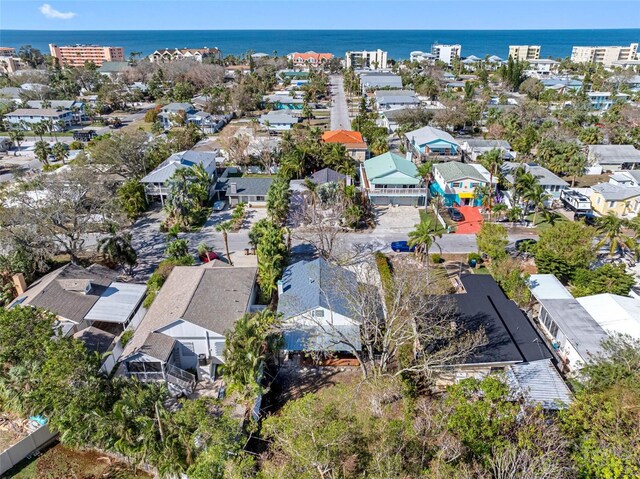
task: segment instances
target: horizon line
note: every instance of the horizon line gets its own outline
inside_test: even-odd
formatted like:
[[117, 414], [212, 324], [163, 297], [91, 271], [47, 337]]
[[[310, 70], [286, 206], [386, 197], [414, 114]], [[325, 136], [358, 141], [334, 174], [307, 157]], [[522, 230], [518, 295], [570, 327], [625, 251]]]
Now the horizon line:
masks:
[[608, 30], [627, 31], [640, 31], [640, 27], [636, 28], [538, 28], [484, 29], [480, 28], [476, 29], [451, 28], [435, 29], [421, 29], [389, 28], [381, 29], [377, 28], [365, 29], [357, 28], [359, 29], [341, 28], [337, 29], [319, 28], [299, 28], [295, 29], [283, 28], [237, 28], [215, 29], [156, 29], [142, 28], [120, 29], [52, 29], [48, 30], [38, 29], [20, 29], [0, 28], [0, 31], [48, 32], [115, 32], [148, 31], [181, 31], [203, 32], [248, 31], [351, 31], [355, 32], [386, 31], [415, 31], [424, 32], [435, 31], [439, 32], [446, 31], [466, 32], [481, 31], [581, 31], [604, 31]]

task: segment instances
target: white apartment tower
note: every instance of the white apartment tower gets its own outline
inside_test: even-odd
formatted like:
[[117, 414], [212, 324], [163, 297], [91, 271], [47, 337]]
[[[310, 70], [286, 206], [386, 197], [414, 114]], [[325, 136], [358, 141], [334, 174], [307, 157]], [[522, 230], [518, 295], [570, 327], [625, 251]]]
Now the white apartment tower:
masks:
[[461, 56], [461, 44], [450, 45], [436, 44], [432, 44], [432, 54], [437, 58], [435, 59], [445, 63], [449, 66], [451, 66], [454, 58]]
[[364, 68], [387, 69], [387, 52], [379, 49], [374, 51], [352, 51], [346, 52], [346, 68]]
[[509, 45], [509, 57], [515, 60], [523, 61], [536, 60], [540, 59], [541, 46], [537, 45]]
[[599, 63], [605, 66], [610, 67], [614, 62], [636, 60], [638, 52], [639, 43], [632, 43], [628, 46], [574, 46], [572, 50], [571, 61], [578, 63]]

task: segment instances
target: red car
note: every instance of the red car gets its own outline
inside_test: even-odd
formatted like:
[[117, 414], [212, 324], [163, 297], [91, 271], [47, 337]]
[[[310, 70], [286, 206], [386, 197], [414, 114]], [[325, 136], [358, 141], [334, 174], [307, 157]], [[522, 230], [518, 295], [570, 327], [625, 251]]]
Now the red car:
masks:
[[215, 252], [211, 251], [209, 251], [202, 255], [200, 255], [200, 258], [203, 263], [207, 263], [217, 259], [219, 259], [219, 257]]

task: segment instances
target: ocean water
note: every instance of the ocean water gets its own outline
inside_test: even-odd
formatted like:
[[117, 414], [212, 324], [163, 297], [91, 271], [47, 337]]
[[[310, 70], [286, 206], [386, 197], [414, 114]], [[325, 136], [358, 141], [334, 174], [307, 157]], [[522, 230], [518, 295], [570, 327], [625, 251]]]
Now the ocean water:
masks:
[[383, 30], [209, 30], [188, 30], [160, 31], [146, 30], [110, 31], [50, 31], [0, 30], [0, 46], [18, 47], [27, 43], [47, 53], [49, 42], [61, 45], [87, 43], [124, 47], [127, 56], [132, 52], [140, 52], [145, 55], [162, 48], [207, 47], [217, 47], [225, 54], [239, 55], [248, 51], [285, 54], [295, 51], [306, 51], [329, 52], [342, 57], [347, 50], [379, 49], [386, 50], [390, 58], [399, 59], [408, 58], [411, 51], [418, 50], [429, 51], [432, 43], [461, 43], [463, 56], [475, 55], [481, 57], [495, 54], [505, 59], [508, 54], [508, 46], [512, 44], [542, 45], [541, 58], [570, 56], [573, 45], [627, 45], [633, 42], [640, 42], [640, 29], [621, 29], [616, 30]]

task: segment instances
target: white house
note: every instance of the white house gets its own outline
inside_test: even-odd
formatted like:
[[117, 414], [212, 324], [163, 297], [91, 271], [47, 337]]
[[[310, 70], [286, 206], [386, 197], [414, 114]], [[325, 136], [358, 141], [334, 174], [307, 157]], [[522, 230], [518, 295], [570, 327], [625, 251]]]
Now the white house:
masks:
[[[178, 266], [173, 269], [124, 352], [124, 374], [145, 381], [165, 381], [172, 390], [178, 392], [192, 389], [197, 380], [215, 379], [216, 367], [224, 363], [225, 332], [233, 329], [237, 321], [245, 314], [255, 310], [256, 289], [255, 285], [256, 267], [230, 267], [223, 263], [216, 261], [203, 266]], [[186, 370], [196, 371], [195, 375]]]
[[259, 123], [266, 127], [272, 131], [288, 131], [296, 124], [300, 122], [300, 117], [286, 112], [282, 110], [274, 110], [260, 116]]
[[282, 317], [285, 327], [283, 349], [287, 351], [351, 352], [361, 350], [360, 321], [354, 308], [355, 302], [349, 298], [356, 298], [356, 288], [365, 286], [358, 283], [357, 277], [354, 273], [343, 268], [329, 263], [323, 257], [312, 261], [301, 261], [293, 264], [286, 268], [278, 285], [279, 300], [278, 305], [278, 312]]
[[538, 304], [536, 308], [539, 322], [556, 355], [561, 362], [565, 371], [574, 372], [580, 369], [586, 363], [604, 352], [602, 341], [611, 335], [624, 334], [640, 340], [640, 299], [605, 293], [575, 298], [571, 294], [554, 275], [544, 274], [534, 274], [529, 277], [529, 287]]
[[216, 173], [216, 158], [218, 155], [218, 151], [209, 152], [189, 150], [173, 154], [152, 171], [139, 181], [145, 186], [145, 192], [148, 197], [153, 198], [159, 198], [163, 203], [170, 193], [169, 182], [177, 170], [184, 168], [189, 168], [200, 164], [210, 176], [213, 184]]
[[17, 109], [5, 116], [6, 121], [16, 126], [27, 130], [31, 128], [33, 124], [47, 122], [51, 122], [51, 129], [54, 131], [63, 131], [70, 127], [73, 123], [73, 112], [68, 110], [42, 109], [32, 108], [34, 109]]
[[415, 92], [410, 90], [379, 90], [374, 93], [375, 102], [378, 111], [391, 110], [401, 108], [415, 108], [420, 106], [420, 101]]

